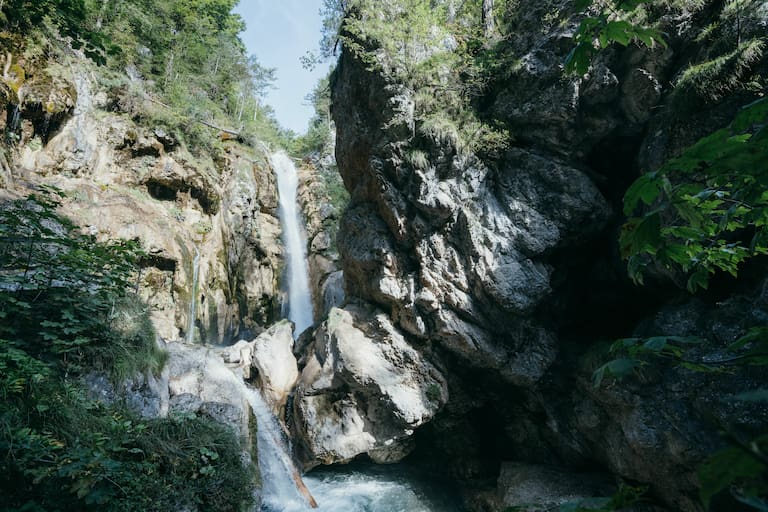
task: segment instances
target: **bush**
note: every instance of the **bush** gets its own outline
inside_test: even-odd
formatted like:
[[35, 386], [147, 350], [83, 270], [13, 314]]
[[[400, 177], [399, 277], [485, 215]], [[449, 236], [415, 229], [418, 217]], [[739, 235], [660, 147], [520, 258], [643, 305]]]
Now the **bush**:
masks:
[[4, 497], [0, 510], [92, 510], [141, 511], [200, 507], [207, 510], [237, 510], [250, 496], [254, 478], [241, 463], [241, 447], [234, 433], [208, 419], [189, 416], [152, 420], [137, 420], [119, 404], [109, 406], [87, 399], [81, 385], [82, 374], [95, 368], [110, 373], [115, 381], [147, 371], [160, 372], [168, 355], [156, 346], [155, 333], [144, 304], [129, 292], [141, 254], [136, 242], [118, 241], [99, 242], [56, 212], [62, 194], [49, 189], [5, 205], [0, 213], [0, 494]]

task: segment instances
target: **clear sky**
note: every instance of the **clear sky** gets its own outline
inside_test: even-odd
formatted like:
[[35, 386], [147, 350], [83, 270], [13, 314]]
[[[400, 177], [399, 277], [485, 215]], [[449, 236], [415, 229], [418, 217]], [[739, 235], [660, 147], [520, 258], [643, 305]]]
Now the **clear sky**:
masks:
[[288, 128], [298, 133], [305, 133], [309, 119], [313, 113], [312, 108], [306, 105], [305, 96], [309, 94], [318, 80], [328, 72], [328, 65], [319, 66], [312, 72], [302, 68], [299, 58], [309, 50], [316, 52], [322, 26], [319, 11], [322, 0], [241, 0], [236, 10], [246, 22], [247, 28], [242, 38], [250, 53], [255, 55], [263, 66], [277, 69], [276, 89], [270, 91], [265, 101], [274, 108], [277, 120], [284, 128]]

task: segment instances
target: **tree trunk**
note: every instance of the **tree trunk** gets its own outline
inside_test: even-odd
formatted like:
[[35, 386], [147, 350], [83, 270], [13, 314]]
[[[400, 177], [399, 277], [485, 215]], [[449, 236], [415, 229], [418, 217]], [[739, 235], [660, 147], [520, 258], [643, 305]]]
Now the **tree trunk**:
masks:
[[448, 22], [451, 23], [455, 22], [456, 16], [456, 9], [455, 0], [449, 0], [447, 10]]
[[483, 0], [482, 9], [482, 20], [485, 38], [489, 39], [493, 36], [495, 29], [493, 14], [493, 0]]

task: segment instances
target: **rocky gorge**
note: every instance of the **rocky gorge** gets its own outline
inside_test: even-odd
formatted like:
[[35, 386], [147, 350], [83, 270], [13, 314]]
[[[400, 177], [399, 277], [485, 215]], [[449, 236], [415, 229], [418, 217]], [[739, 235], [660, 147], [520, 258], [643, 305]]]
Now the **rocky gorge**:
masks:
[[[257, 387], [293, 442], [295, 460], [306, 470], [365, 459], [380, 464], [407, 462], [460, 485], [465, 509], [481, 511], [546, 510], [638, 488], [644, 497], [629, 510], [701, 511], [702, 463], [729, 443], [765, 434], [768, 412], [762, 402], [734, 398], [765, 387], [764, 366], [732, 367], [729, 347], [768, 319], [765, 262], [760, 256], [741, 267], [738, 278], [717, 274], [708, 290], [690, 295], [677, 275], [653, 266], [642, 288], [630, 280], [617, 241], [625, 219], [622, 198], [632, 182], [732, 120], [739, 108], [764, 95], [764, 88], [725, 90], [712, 102], [677, 87], [688, 65], [714, 50], [696, 42], [705, 26], [722, 21], [723, 3], [658, 7], [666, 46], [612, 45], [596, 56], [585, 76], [563, 76], [563, 64], [572, 48], [580, 17], [571, 1], [502, 2], [505, 32], [484, 44], [503, 64], [468, 104], [474, 115], [505, 136], [490, 149], [433, 116], [435, 92], [398, 74], [399, 61], [356, 32], [347, 32], [331, 82], [331, 112], [335, 129], [335, 161], [351, 200], [342, 213], [330, 204], [316, 166], [304, 165], [299, 172], [298, 204], [304, 215], [314, 326], [301, 334], [280, 317], [285, 304], [285, 256], [278, 213], [278, 191], [267, 147], [222, 131], [218, 151], [192, 151], [164, 126], [128, 115], [126, 91], [108, 86], [83, 53], [72, 50], [66, 66], [48, 62], [38, 69], [8, 54], [3, 81], [6, 143], [0, 163], [0, 199], [7, 201], [43, 185], [65, 191], [62, 211], [95, 237], [137, 240], [145, 251], [134, 288], [147, 303], [160, 345], [170, 354], [163, 373], [132, 376], [116, 387], [98, 370], [84, 377], [90, 395], [108, 404], [122, 399], [142, 417], [197, 413], [236, 428], [248, 464], [256, 457], [253, 409], [243, 380]], [[670, 339], [702, 340], [684, 352], [683, 364], [642, 360], [626, 378], [595, 381], [593, 374], [611, 359], [608, 348], [616, 339]], [[460, 29], [409, 54], [412, 62], [427, 62], [434, 54], [458, 52]], [[768, 13], [763, 2], [750, 17], [739, 19], [738, 38], [765, 37]], [[734, 510], [743, 505], [726, 492], [715, 497], [709, 510]], [[762, 54], [745, 65], [755, 77], [766, 78], [768, 63]], [[355, 40], [380, 60], [377, 67], [356, 48]], [[438, 69], [438, 81], [451, 82], [450, 72]]]

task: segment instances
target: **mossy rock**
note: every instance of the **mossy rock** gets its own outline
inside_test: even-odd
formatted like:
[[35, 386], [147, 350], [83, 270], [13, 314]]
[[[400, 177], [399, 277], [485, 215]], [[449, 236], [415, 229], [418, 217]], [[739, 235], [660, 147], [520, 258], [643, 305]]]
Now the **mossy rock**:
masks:
[[38, 74], [28, 80], [23, 89], [24, 110], [37, 110], [49, 115], [55, 115], [64, 114], [73, 110], [77, 100], [77, 92], [74, 84], [62, 76], [52, 72], [46, 69], [46, 72]]
[[4, 83], [18, 96], [20, 90], [27, 80], [26, 72], [22, 66], [18, 64], [13, 64], [9, 67], [9, 71], [7, 76], [3, 78]]

